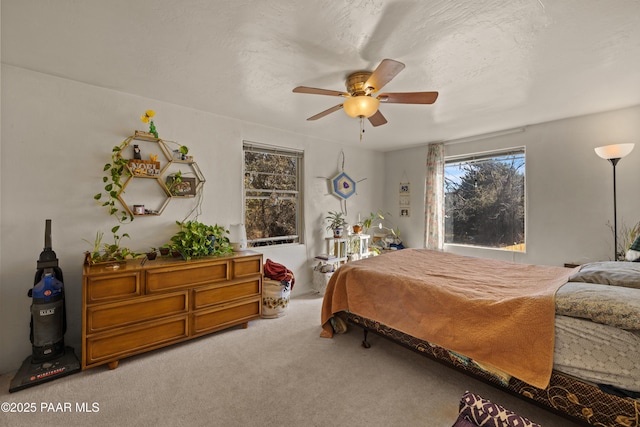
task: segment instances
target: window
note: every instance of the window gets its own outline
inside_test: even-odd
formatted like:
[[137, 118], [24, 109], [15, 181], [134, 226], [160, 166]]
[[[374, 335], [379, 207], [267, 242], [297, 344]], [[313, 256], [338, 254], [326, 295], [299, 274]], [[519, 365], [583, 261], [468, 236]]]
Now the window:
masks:
[[244, 141], [243, 145], [244, 157], [244, 214], [248, 245], [253, 247], [291, 243], [300, 243], [302, 210], [302, 201], [301, 197], [303, 152], [294, 150], [266, 146]]
[[524, 147], [507, 151], [446, 159], [445, 167], [445, 243], [470, 245], [522, 252], [525, 252], [525, 154]]

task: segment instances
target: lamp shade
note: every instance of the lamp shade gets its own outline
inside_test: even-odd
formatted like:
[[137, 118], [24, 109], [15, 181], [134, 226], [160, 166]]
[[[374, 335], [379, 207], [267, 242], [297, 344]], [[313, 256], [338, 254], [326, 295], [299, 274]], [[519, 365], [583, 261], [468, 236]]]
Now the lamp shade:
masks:
[[364, 95], [349, 97], [343, 102], [343, 108], [346, 114], [354, 118], [359, 117], [363, 117], [367, 118], [373, 116], [377, 112], [380, 101], [376, 98]]
[[634, 147], [634, 143], [628, 143], [624, 144], [616, 144], [598, 147], [594, 149], [598, 156], [604, 159], [619, 159], [624, 157], [628, 155], [632, 151]]

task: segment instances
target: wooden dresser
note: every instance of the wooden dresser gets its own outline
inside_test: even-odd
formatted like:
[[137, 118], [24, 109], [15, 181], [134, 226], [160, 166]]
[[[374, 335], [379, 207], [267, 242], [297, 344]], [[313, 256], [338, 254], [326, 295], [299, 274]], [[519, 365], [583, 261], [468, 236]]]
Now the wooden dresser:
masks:
[[84, 266], [82, 305], [82, 370], [107, 363], [114, 370], [121, 359], [237, 325], [248, 326], [248, 321], [261, 317], [262, 305], [261, 297], [263, 274], [262, 254], [246, 251], [226, 257], [219, 257], [186, 261], [174, 258], [159, 258], [142, 264], [140, 260], [130, 260], [114, 268], [112, 264]]

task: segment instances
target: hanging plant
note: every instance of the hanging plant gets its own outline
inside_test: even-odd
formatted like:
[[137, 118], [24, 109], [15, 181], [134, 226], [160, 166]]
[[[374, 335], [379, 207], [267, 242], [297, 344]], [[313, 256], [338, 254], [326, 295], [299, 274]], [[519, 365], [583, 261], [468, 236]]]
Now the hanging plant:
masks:
[[126, 210], [115, 205], [119, 202], [118, 196], [123, 186], [123, 177], [130, 177], [130, 172], [127, 166], [128, 160], [121, 158], [121, 153], [130, 140], [128, 138], [119, 145], [112, 148], [111, 162], [104, 165], [103, 170], [106, 174], [103, 178], [104, 188], [104, 192], [97, 193], [94, 197], [95, 200], [102, 201], [104, 195], [106, 199], [101, 205], [107, 207], [110, 215], [116, 216], [119, 222], [123, 223], [133, 221], [134, 217]]

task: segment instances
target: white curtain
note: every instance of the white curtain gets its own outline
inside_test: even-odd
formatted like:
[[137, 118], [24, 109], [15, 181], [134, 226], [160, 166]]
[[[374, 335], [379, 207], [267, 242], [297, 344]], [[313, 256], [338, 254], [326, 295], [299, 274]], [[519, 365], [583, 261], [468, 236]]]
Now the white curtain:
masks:
[[429, 249], [442, 250], [444, 242], [444, 143], [433, 143], [428, 145], [428, 151], [426, 165], [427, 171], [426, 175], [425, 206], [425, 247]]

